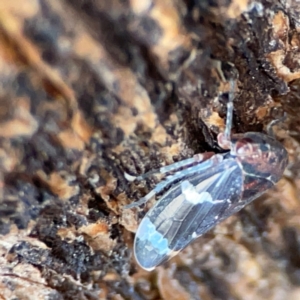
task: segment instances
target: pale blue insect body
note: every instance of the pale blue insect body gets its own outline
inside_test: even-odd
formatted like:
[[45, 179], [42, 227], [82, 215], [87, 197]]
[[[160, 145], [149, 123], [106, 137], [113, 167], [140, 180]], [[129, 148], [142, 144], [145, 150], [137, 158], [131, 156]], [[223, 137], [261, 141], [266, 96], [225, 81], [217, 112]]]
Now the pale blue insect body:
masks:
[[[199, 169], [195, 166], [181, 172], [183, 176], [188, 172], [188, 177], [181, 182], [173, 186], [169, 191], [164, 194], [156, 205], [150, 210], [142, 221], [136, 234], [134, 249], [136, 259], [141, 266], [145, 269], [150, 270], [176, 254], [190, 243], [194, 239], [206, 232], [227, 216], [226, 208], [231, 207], [230, 215], [233, 208], [232, 199], [237, 200], [242, 187], [242, 178], [239, 166], [233, 159], [225, 160], [213, 166], [215, 160], [211, 159], [197, 165]], [[223, 190], [224, 184], [229, 189]], [[229, 201], [219, 201], [223, 198]], [[193, 167], [194, 171], [190, 171]]]
[[[159, 173], [171, 173], [148, 194], [137, 202], [129, 205], [125, 208], [138, 207], [169, 186], [169, 188], [149, 211], [141, 222], [136, 233], [134, 245], [134, 252], [136, 260], [141, 267], [150, 271], [176, 254], [197, 238], [231, 215], [237, 212], [274, 185], [280, 179], [287, 164], [287, 153], [283, 146], [271, 136], [260, 133], [252, 132], [230, 135], [232, 116], [232, 99], [230, 99], [228, 106], [226, 128], [225, 133], [219, 134], [218, 139], [219, 145], [229, 151], [224, 154], [215, 154], [210, 152], [202, 154], [198, 154], [191, 158], [160, 169]], [[143, 179], [144, 175], [138, 178]]]

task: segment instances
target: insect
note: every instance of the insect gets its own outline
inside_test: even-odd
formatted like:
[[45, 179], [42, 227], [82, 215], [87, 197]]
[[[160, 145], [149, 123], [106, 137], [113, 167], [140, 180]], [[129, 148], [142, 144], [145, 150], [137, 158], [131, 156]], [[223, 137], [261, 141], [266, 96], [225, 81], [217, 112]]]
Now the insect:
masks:
[[158, 172], [164, 174], [172, 172], [149, 193], [138, 201], [126, 206], [125, 209], [137, 207], [146, 202], [164, 189], [169, 188], [148, 212], [141, 222], [136, 233], [134, 244], [134, 252], [136, 260], [141, 267], [149, 271], [174, 256], [194, 240], [208, 231], [223, 220], [237, 212], [274, 185], [281, 177], [288, 162], [286, 149], [271, 136], [256, 132], [249, 132], [242, 134], [231, 134], [233, 110], [233, 93], [230, 92], [227, 107], [226, 127], [224, 133], [218, 133], [218, 143], [227, 153], [217, 154], [210, 152], [195, 155], [191, 158], [172, 164], [138, 177], [136, 179], [143, 179], [149, 175]]

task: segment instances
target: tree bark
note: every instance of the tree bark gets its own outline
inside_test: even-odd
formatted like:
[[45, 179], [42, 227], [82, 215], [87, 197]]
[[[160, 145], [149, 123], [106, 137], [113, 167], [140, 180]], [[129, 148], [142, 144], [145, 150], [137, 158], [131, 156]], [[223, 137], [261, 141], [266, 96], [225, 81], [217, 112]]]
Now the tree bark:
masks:
[[[84, 0], [78, 1], [60, 0], [0, 0], [0, 255], [0, 299], [296, 299], [300, 299], [300, 206], [299, 202], [300, 80], [300, 3], [296, 0], [277, 1], [203, 0], [126, 0]], [[153, 177], [141, 182], [128, 182], [123, 172], [135, 176], [206, 151], [221, 152], [215, 136], [224, 129], [230, 79], [236, 81], [233, 132], [265, 131], [268, 124], [287, 113], [287, 120], [275, 128], [276, 137], [288, 150], [290, 163], [282, 179], [276, 187], [196, 241], [173, 259], [149, 273], [140, 269], [134, 261], [132, 250], [133, 236], [138, 224], [155, 200], [140, 209], [122, 210], [123, 206], [137, 200], [152, 189], [160, 178]]]

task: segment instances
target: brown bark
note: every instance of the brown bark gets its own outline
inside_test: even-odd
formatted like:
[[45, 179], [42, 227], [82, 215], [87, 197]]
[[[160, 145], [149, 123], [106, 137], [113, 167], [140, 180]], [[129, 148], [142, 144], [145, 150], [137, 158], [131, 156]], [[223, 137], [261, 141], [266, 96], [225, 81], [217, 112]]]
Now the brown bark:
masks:
[[[203, 0], [144, 0], [93, 0], [70, 1], [66, 0], [0, 0], [0, 189], [0, 299], [282, 299], [300, 299], [300, 199], [299, 194], [300, 88], [300, 38], [299, 5], [296, 0], [277, 1]], [[216, 134], [224, 129], [225, 104], [231, 77], [237, 82], [233, 128], [235, 132], [264, 131], [269, 122], [282, 116], [284, 111], [288, 113], [286, 122], [277, 127], [276, 136], [288, 149], [290, 162], [284, 177], [275, 188], [195, 242], [169, 262], [150, 273], [140, 270], [134, 262], [132, 254], [133, 233], [148, 207], [123, 211], [123, 206], [139, 199], [155, 185], [154, 181], [128, 183], [123, 172], [137, 175], [205, 151], [221, 151], [216, 142]]]

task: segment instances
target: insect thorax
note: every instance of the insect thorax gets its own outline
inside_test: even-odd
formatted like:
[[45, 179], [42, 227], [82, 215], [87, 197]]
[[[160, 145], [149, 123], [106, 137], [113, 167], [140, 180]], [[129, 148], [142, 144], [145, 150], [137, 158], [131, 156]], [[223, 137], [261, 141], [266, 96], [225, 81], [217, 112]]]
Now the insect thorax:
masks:
[[257, 197], [278, 182], [281, 177], [283, 172], [287, 165], [287, 153], [284, 147], [276, 140], [272, 137], [261, 133], [250, 132], [243, 134], [234, 134], [232, 138], [230, 156], [234, 157], [241, 166], [244, 178], [244, 191], [242, 199], [246, 201]]

